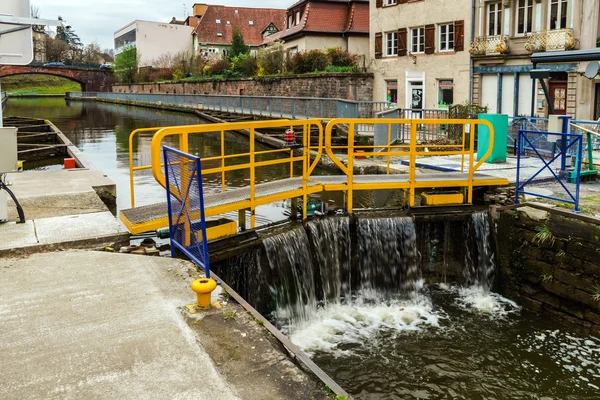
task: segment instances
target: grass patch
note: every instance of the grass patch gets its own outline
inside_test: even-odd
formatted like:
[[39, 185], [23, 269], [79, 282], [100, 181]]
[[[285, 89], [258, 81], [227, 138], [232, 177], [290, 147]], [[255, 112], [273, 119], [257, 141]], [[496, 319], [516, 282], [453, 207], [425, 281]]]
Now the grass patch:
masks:
[[81, 85], [74, 81], [64, 78], [50, 75], [36, 74], [24, 74], [11, 76], [0, 79], [2, 90], [15, 95], [32, 95], [63, 94], [66, 92], [81, 91]]
[[539, 227], [535, 227], [537, 232], [532, 241], [533, 243], [537, 243], [540, 246], [547, 244], [549, 244], [550, 247], [554, 245], [555, 239], [552, 233], [548, 227], [544, 225], [544, 226]]

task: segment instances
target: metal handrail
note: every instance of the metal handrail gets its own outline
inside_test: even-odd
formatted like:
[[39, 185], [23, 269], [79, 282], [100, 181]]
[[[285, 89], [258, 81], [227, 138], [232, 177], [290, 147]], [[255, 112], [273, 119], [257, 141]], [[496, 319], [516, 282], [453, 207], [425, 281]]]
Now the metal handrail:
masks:
[[[363, 119], [334, 119], [327, 124], [325, 131], [325, 146], [327, 155], [340, 169], [347, 176], [347, 211], [352, 212], [352, 191], [354, 171], [354, 160], [357, 156], [388, 157], [387, 173], [389, 174], [389, 156], [409, 156], [409, 206], [414, 206], [414, 197], [416, 189], [419, 185], [416, 173], [416, 156], [461, 155], [461, 172], [464, 172], [465, 162], [465, 155], [469, 156], [468, 178], [466, 182], [467, 192], [467, 203], [472, 203], [473, 174], [492, 153], [493, 148], [494, 130], [490, 122], [483, 120], [461, 119]], [[392, 125], [405, 124], [410, 126], [410, 139], [409, 144], [392, 145], [388, 139], [388, 145], [380, 146], [354, 145], [354, 128], [357, 124], [388, 125], [388, 133]], [[426, 149], [432, 145], [419, 144], [417, 138], [417, 129], [420, 124], [429, 124], [436, 125], [451, 124], [462, 125], [462, 144], [442, 145], [434, 145], [434, 147], [440, 148], [456, 149], [441, 151], [430, 151]], [[484, 155], [473, 165], [475, 150], [474, 135], [469, 135], [470, 139], [469, 148], [465, 148], [466, 132], [473, 132], [476, 125], [484, 125], [488, 127], [490, 134], [490, 145]], [[345, 124], [349, 126], [348, 133], [348, 146], [333, 146], [330, 141], [333, 128], [340, 124]], [[347, 166], [335, 155], [334, 149], [340, 150], [347, 149]], [[372, 184], [372, 189], [382, 188], [380, 184]], [[377, 149], [382, 149], [382, 151], [372, 151]], [[391, 149], [409, 151], [394, 151]], [[468, 124], [470, 129], [466, 130]]]

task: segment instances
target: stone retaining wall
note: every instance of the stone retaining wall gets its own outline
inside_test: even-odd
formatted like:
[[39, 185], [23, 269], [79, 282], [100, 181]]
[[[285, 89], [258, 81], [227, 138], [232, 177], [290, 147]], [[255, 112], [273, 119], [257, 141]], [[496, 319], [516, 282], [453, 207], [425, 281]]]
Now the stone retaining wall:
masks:
[[497, 247], [499, 255], [501, 293], [517, 301], [527, 309], [535, 312], [556, 316], [561, 320], [580, 325], [588, 331], [600, 332], [600, 220], [573, 214], [567, 211], [555, 210], [541, 206], [502, 209], [495, 214], [497, 224]]
[[297, 76], [289, 76], [239, 79], [223, 79], [198, 82], [135, 84], [129, 85], [113, 85], [112, 90], [118, 93], [149, 93], [182, 94], [234, 95], [263, 96], [308, 97], [337, 98], [361, 101], [373, 101], [373, 74], [367, 73], [323, 73], [321, 74], [308, 74]]

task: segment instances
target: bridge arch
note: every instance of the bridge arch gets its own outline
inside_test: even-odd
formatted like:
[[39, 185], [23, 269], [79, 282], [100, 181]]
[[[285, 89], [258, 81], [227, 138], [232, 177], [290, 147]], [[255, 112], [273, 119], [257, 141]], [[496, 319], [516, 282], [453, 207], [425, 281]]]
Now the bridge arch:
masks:
[[80, 84], [82, 91], [101, 92], [110, 92], [112, 87], [113, 75], [111, 71], [107, 71], [92, 69], [65, 67], [28, 66], [20, 66], [4, 65], [0, 67], [0, 78], [14, 75], [29, 74], [39, 74], [52, 75], [67, 78]]

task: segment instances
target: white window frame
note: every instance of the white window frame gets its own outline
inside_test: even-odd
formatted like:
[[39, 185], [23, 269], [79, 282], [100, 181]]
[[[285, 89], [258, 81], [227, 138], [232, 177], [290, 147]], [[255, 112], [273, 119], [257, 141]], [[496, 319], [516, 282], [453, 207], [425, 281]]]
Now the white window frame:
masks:
[[299, 25], [300, 23], [300, 11], [296, 11], [295, 16], [295, 25]]
[[397, 4], [397, 0], [386, 0], [385, 5], [388, 6], [392, 6]]
[[221, 24], [221, 20], [220, 19], [216, 19], [216, 24]]
[[217, 32], [217, 36], [219, 37], [223, 37], [223, 33], [221, 32]]
[[[446, 23], [444, 24], [438, 24], [437, 28], [438, 32], [438, 46], [439, 52], [450, 52], [454, 51], [454, 34], [455, 30], [454, 23]], [[446, 48], [442, 48], [442, 44], [446, 44]], [[451, 40], [449, 39], [451, 35]], [[444, 30], [445, 27], [445, 33]]]
[[[548, 30], [556, 30], [568, 28], [569, 24], [568, 20], [569, 14], [569, 0], [550, 0], [548, 6], [548, 20], [547, 22]], [[557, 5], [557, 28], [553, 29], [551, 27], [551, 23], [552, 19], [551, 16], [553, 3]], [[563, 3], [566, 4], [566, 13], [565, 18], [566, 22], [564, 27], [558, 26], [562, 17], [562, 10], [561, 12], [562, 7], [561, 6]]]
[[254, 25], [254, 21], [252, 20], [250, 20], [248, 21], [250, 26], [253, 26]]
[[390, 32], [386, 32], [385, 35], [385, 55], [386, 57], [390, 57], [397, 56], [398, 54], [398, 31], [392, 31]]
[[[534, 30], [535, 25], [535, 21], [533, 17], [534, 9], [535, 9], [534, 4], [534, 0], [524, 0], [524, 7], [519, 6], [520, 0], [517, 0], [515, 8], [515, 36], [526, 36]], [[522, 10], [524, 19], [524, 32], [519, 32], [519, 14]], [[531, 30], [527, 31], [527, 21], [529, 16], [529, 12], [532, 13], [531, 17], [532, 23]], [[531, 4], [531, 7], [528, 5]]]
[[[503, 31], [502, 32], [503, 10], [503, 3], [499, 1], [494, 3], [490, 3], [487, 5], [486, 22], [486, 28], [487, 36], [494, 36], [501, 35]], [[493, 32], [490, 32], [490, 16], [493, 15], [494, 27], [495, 28]], [[492, 12], [492, 7], [495, 9]]]
[[[412, 54], [420, 54], [424, 53], [425, 49], [425, 26], [410, 28], [410, 49]], [[415, 42], [414, 32], [416, 31], [418, 32], [417, 36], [417, 40]], [[414, 49], [416, 45], [417, 50]]]
[[226, 25], [230, 25], [230, 21], [228, 19], [226, 22]]
[[286, 28], [290, 29], [292, 27], [293, 17], [294, 16], [290, 15], [288, 17], [288, 27]]

